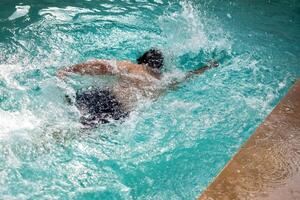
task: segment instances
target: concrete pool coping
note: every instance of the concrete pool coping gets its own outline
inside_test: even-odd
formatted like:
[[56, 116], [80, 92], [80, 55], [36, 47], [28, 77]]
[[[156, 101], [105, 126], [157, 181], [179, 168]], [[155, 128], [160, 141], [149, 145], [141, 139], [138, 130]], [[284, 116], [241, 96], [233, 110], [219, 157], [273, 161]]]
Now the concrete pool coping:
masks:
[[199, 198], [199, 200], [220, 200], [249, 199], [262, 199], [279, 200], [300, 199], [300, 78], [280, 102], [250, 137], [232, 159], [228, 163], [221, 172], [206, 189]]

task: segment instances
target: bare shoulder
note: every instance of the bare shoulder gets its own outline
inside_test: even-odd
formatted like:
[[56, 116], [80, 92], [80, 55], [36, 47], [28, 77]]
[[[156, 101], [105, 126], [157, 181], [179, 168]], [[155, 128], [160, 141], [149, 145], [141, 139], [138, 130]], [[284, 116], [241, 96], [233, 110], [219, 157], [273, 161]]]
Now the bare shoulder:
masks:
[[122, 71], [129, 73], [139, 74], [143, 74], [146, 73], [145, 67], [142, 65], [134, 63], [130, 61], [118, 61], [117, 64], [119, 69]]
[[144, 65], [140, 64], [137, 64], [130, 61], [124, 60], [126, 61], [117, 61], [117, 65], [120, 73], [123, 74], [128, 75], [132, 74], [133, 75], [137, 75], [146, 77], [150, 78], [151, 77], [156, 79], [160, 79], [160, 74], [158, 74], [154, 72], [150, 69]]

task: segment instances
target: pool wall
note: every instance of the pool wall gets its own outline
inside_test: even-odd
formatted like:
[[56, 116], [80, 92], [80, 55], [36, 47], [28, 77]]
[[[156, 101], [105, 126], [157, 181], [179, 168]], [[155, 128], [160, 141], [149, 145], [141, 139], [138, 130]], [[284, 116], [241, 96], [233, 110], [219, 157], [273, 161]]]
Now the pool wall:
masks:
[[216, 178], [202, 194], [198, 200], [216, 200], [220, 199], [224, 200], [245, 199], [270, 199], [275, 200], [286, 199], [300, 199], [300, 133], [300, 78], [288, 93], [265, 120]]

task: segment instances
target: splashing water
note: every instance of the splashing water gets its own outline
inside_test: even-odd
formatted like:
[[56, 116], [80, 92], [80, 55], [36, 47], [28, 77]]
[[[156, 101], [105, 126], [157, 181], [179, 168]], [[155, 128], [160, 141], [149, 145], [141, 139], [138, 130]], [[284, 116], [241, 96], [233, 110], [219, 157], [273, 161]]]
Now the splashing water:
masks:
[[[53, 1], [45, 3], [33, 0], [28, 0], [22, 5], [17, 5], [0, 3], [0, 22], [1, 26], [0, 53], [0, 197], [6, 199], [188, 199], [194, 199], [218, 173], [240, 146], [250, 135], [280, 99], [300, 74], [297, 41], [299, 44], [299, 28], [290, 29], [286, 27], [297, 27], [297, 16], [294, 9], [298, 4], [287, 7], [286, 15], [278, 10], [287, 3], [270, 3], [271, 9], [266, 11], [263, 4], [248, 5], [247, 1], [217, 2], [213, 1], [197, 3], [189, 1], [178, 2], [154, 1], [143, 1], [139, 2], [121, 1], [104, 3], [100, 1], [64, 2]], [[79, 122], [79, 111], [73, 106], [68, 106], [64, 101], [64, 94], [73, 94], [79, 89], [94, 86], [102, 87], [112, 84], [116, 81], [109, 77], [84, 77], [74, 76], [64, 82], [56, 78], [56, 71], [61, 67], [95, 58], [135, 60], [141, 53], [153, 46], [162, 50], [166, 59], [163, 82], [182, 78], [186, 72], [202, 65], [210, 59], [218, 59], [221, 67], [211, 70], [182, 84], [177, 90], [168, 92], [154, 101], [142, 99], [124, 123], [114, 123], [102, 125], [95, 129], [82, 131]], [[252, 20], [251, 15], [257, 16], [257, 12], [263, 13], [264, 21]], [[271, 20], [267, 18], [269, 11], [279, 18]], [[246, 15], [244, 9], [250, 9], [250, 14]], [[275, 29], [269, 28], [271, 23]], [[247, 28], [240, 27], [246, 24]]]

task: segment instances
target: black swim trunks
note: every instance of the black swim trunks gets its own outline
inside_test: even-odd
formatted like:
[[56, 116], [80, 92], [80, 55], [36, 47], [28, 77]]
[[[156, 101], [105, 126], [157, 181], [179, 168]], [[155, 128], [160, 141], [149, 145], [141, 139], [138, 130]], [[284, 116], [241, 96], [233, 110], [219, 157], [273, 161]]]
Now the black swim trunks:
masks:
[[76, 92], [76, 100], [75, 105], [80, 111], [82, 115], [80, 119], [82, 124], [88, 127], [92, 127], [98, 124], [108, 123], [112, 120], [118, 120], [123, 119], [128, 116], [128, 111], [127, 113], [122, 105], [113, 94], [110, 90], [94, 89], [96, 90], [92, 90], [81, 92]]

